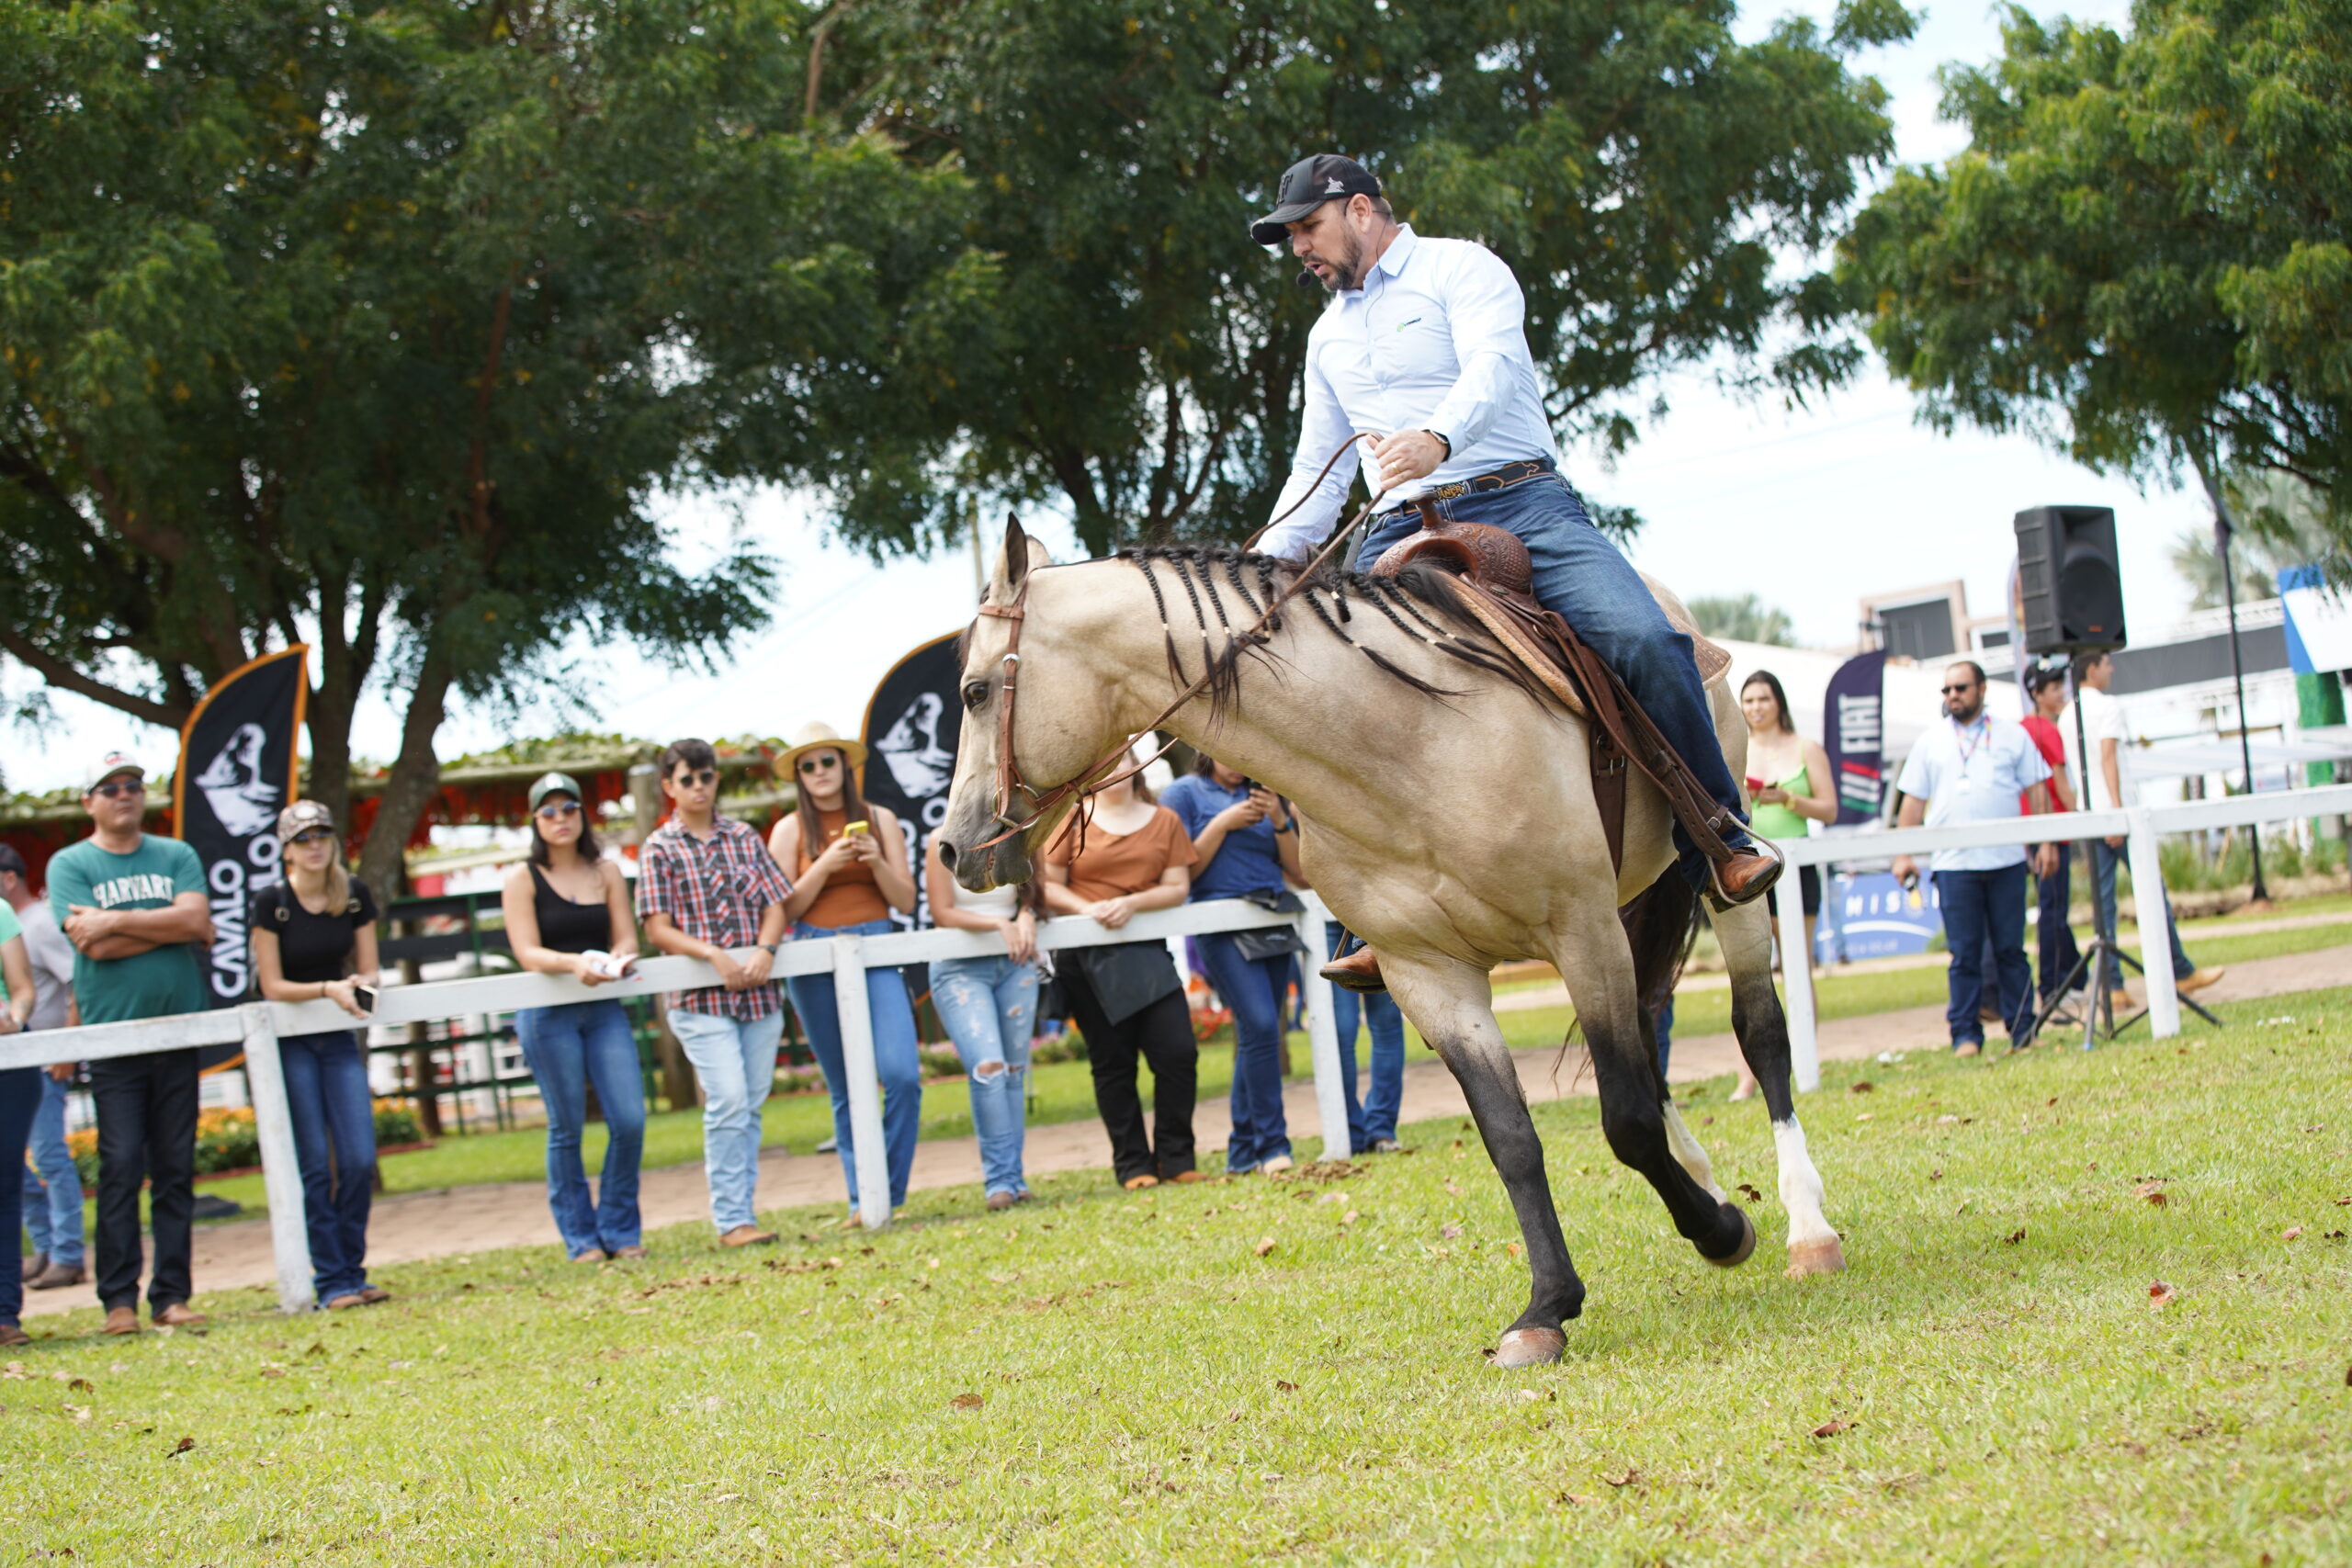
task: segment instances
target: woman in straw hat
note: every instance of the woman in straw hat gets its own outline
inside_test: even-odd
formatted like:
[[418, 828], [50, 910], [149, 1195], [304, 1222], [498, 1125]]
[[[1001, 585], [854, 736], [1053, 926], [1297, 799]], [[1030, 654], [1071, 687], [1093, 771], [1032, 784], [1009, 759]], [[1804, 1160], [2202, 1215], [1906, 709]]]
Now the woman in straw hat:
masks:
[[[905, 836], [895, 814], [864, 800], [855, 771], [865, 761], [866, 748], [821, 723], [805, 727], [775, 763], [778, 775], [796, 784], [797, 807], [778, 823], [768, 840], [771, 853], [790, 874], [794, 890], [785, 908], [797, 939], [876, 934], [894, 930], [890, 912], [912, 913], [917, 899]], [[921, 1067], [914, 1016], [903, 978], [896, 968], [869, 968], [865, 975], [876, 1071], [884, 1098], [883, 1122], [892, 1209], [903, 1204], [921, 1125]], [[860, 1196], [833, 977], [822, 973], [786, 979], [789, 997], [821, 1067], [831, 1100], [837, 1150], [843, 1168], [854, 1224]]]
[[[390, 1292], [369, 1282], [364, 1264], [376, 1163], [376, 1139], [367, 1054], [356, 1031], [344, 1030], [283, 1038], [278, 1044], [301, 1183], [317, 1302], [330, 1311], [355, 1308], [390, 1300]], [[250, 908], [251, 943], [261, 995], [277, 1002], [332, 1001], [356, 1021], [368, 1019], [378, 976], [377, 906], [366, 884], [347, 874], [333, 813], [324, 804], [303, 798], [281, 811], [277, 828], [286, 878], [254, 895]]]

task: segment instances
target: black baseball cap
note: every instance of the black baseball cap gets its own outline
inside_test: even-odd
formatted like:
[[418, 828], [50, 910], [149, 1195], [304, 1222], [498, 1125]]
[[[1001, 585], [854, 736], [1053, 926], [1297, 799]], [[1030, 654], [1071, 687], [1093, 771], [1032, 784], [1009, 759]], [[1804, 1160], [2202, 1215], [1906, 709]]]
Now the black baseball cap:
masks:
[[1268, 247], [1284, 243], [1287, 224], [1303, 220], [1324, 203], [1361, 194], [1377, 198], [1382, 194], [1379, 183], [1358, 162], [1340, 154], [1324, 153], [1308, 156], [1288, 167], [1278, 186], [1276, 208], [1250, 226], [1252, 240]]

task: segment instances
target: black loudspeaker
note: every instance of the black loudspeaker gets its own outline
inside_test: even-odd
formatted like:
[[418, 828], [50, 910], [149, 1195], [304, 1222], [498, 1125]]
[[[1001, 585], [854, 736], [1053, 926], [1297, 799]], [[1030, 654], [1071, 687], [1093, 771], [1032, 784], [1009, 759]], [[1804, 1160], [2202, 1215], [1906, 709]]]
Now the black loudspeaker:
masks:
[[2043, 506], [2019, 512], [2015, 518], [2025, 651], [2029, 654], [2114, 649], [2127, 644], [2113, 509], [2086, 506]]

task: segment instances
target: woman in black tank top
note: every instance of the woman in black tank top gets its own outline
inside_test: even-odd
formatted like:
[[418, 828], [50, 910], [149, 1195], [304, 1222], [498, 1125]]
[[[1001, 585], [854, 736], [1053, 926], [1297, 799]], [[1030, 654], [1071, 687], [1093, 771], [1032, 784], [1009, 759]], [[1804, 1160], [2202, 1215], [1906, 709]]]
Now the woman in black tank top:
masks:
[[[549, 1201], [569, 1257], [581, 1263], [644, 1256], [637, 1192], [646, 1112], [635, 1032], [619, 1000], [593, 998], [518, 1010], [513, 1015], [518, 1038], [547, 1111]], [[502, 889], [509, 946], [525, 970], [571, 978], [589, 989], [625, 974], [639, 952], [628, 887], [618, 864], [604, 860], [589, 826], [582, 790], [570, 775], [551, 772], [534, 783], [529, 793], [532, 835], [529, 862], [509, 872]], [[592, 1194], [582, 1159], [587, 1088], [594, 1084], [610, 1136], [599, 1182]]]

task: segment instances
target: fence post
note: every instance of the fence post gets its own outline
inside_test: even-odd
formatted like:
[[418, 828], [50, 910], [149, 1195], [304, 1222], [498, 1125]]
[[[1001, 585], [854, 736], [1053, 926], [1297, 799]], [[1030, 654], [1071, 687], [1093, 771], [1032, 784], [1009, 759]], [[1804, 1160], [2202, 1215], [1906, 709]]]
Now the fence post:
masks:
[[1333, 1008], [1333, 986], [1319, 974], [1326, 950], [1328, 910], [1311, 891], [1304, 895], [1306, 908], [1295, 922], [1306, 947], [1299, 966], [1325, 1160], [1351, 1158], [1353, 1152], [1346, 1111], [1347, 1084], [1343, 1074]]
[[268, 1204], [281, 1311], [290, 1314], [310, 1310], [315, 1303], [303, 1192], [272, 1005], [254, 1001], [241, 1005], [245, 1066]]
[[2132, 878], [2152, 1036], [2162, 1039], [2180, 1033], [2180, 1008], [2172, 966], [2168, 901], [2164, 894], [2159, 841], [2145, 806], [2128, 807], [2127, 852]]
[[[1784, 1009], [1791, 1046], [1792, 1076], [1797, 1091], [1817, 1090], [1820, 1082], [1815, 998], [1812, 977], [1813, 953], [1806, 939], [1797, 877], [1785, 876], [1778, 887], [1778, 928], [1782, 961]], [[1826, 898], [1830, 893], [1826, 865], [1820, 868]]]
[[880, 1229], [889, 1222], [891, 1212], [888, 1151], [884, 1140], [882, 1112], [862, 938], [848, 934], [833, 936], [834, 987], [850, 1105], [854, 1155], [859, 1191], [858, 1214], [865, 1228]]

